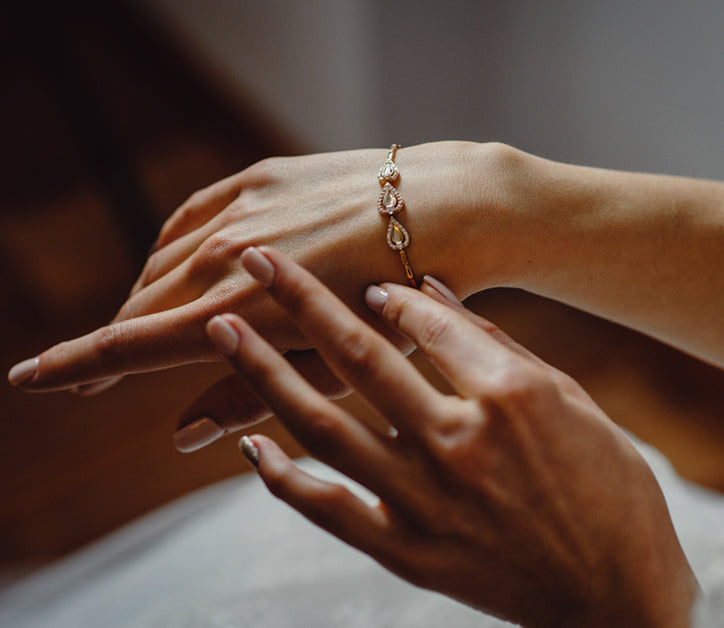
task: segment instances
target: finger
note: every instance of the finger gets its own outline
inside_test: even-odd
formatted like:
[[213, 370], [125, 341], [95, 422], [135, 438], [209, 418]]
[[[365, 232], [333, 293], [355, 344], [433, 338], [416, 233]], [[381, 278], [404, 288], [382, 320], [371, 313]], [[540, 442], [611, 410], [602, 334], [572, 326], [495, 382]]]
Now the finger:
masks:
[[[270, 417], [272, 412], [245, 382], [235, 374], [227, 377], [214, 384], [187, 409], [179, 420], [179, 428], [174, 436], [174, 442], [178, 450], [185, 452], [195, 451], [224, 435], [247, 427]], [[350, 389], [337, 378], [315, 351], [287, 352], [287, 360], [306, 380], [328, 399], [337, 399], [349, 393]]]
[[114, 324], [178, 308], [197, 300], [208, 291], [209, 286], [204, 283], [189, 278], [186, 269], [182, 266], [133, 295], [125, 302], [111, 322]]
[[[305, 448], [316, 457], [374, 490], [380, 486], [390, 468], [395, 468], [394, 455], [388, 438], [377, 433], [328, 400], [298, 374], [291, 365], [241, 318], [232, 314], [213, 317], [207, 326], [207, 332], [219, 350], [225, 354], [250, 387]], [[380, 469], [386, 470], [383, 478]]]
[[[170, 274], [128, 299], [111, 322], [111, 326], [121, 322], [150, 315], [180, 307], [196, 300], [204, 294], [206, 287], [196, 282], [187, 280], [186, 274], [183, 269], [178, 269]], [[109, 378], [97, 379], [89, 383], [73, 386], [69, 391], [84, 396], [91, 396], [103, 392], [118, 383], [124, 376], [115, 375]]]
[[462, 396], [478, 396], [482, 385], [508, 372], [522, 358], [496, 340], [484, 329], [470, 320], [456, 308], [450, 308], [418, 291], [403, 286], [385, 283], [382, 287], [370, 286], [366, 296], [368, 305], [382, 314], [392, 326], [415, 343]]
[[195, 230], [221, 211], [233, 201], [241, 192], [243, 181], [243, 173], [237, 173], [193, 193], [172, 215], [166, 222], [162, 228], [157, 243], [157, 249], [160, 250], [181, 237]]
[[368, 504], [345, 487], [316, 478], [297, 467], [273, 440], [260, 435], [254, 435], [251, 439], [258, 452], [257, 472], [272, 494], [292, 507], [314, 524], [329, 532], [344, 542], [368, 554], [382, 563], [388, 563], [388, 557], [393, 550], [390, 531], [392, 524], [384, 508]]
[[447, 286], [435, 278], [425, 275], [420, 291], [463, 315], [466, 319], [486, 332], [493, 338], [507, 348], [545, 370], [563, 391], [580, 400], [588, 403], [592, 401], [589, 396], [570, 376], [549, 364], [525, 347], [514, 340], [496, 325], [485, 318], [469, 310], [457, 298]]
[[283, 254], [269, 247], [249, 247], [242, 255], [242, 262], [247, 270], [266, 287], [270, 295], [278, 302], [338, 376], [356, 389], [398, 429], [412, 431], [421, 418], [439, 409], [443, 398], [394, 346], [360, 319], [319, 281]]
[[195, 252], [202, 241], [201, 236], [194, 232], [181, 236], [164, 247], [159, 249], [149, 257], [141, 273], [131, 289], [129, 297], [131, 297], [177, 268]]
[[46, 391], [63, 389], [125, 374], [157, 370], [191, 362], [217, 359], [217, 354], [208, 340], [204, 331], [205, 323], [212, 314], [209, 310], [209, 305], [198, 300], [182, 307], [109, 325], [84, 336], [55, 345], [38, 356], [25, 361], [14, 367], [9, 374], [10, 383], [31, 391]]

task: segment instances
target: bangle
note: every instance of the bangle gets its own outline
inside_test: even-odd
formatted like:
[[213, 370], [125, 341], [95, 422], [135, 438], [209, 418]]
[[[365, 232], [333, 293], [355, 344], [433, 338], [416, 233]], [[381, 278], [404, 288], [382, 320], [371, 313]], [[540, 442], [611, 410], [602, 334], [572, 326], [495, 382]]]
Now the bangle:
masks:
[[382, 188], [378, 200], [377, 206], [381, 215], [389, 217], [387, 233], [387, 242], [390, 248], [398, 252], [402, 262], [408, 282], [414, 288], [418, 287], [405, 249], [410, 245], [410, 236], [408, 232], [394, 215], [405, 207], [404, 202], [395, 186], [395, 182], [400, 180], [400, 172], [394, 161], [397, 150], [402, 146], [392, 143], [385, 162], [378, 172], [378, 179]]

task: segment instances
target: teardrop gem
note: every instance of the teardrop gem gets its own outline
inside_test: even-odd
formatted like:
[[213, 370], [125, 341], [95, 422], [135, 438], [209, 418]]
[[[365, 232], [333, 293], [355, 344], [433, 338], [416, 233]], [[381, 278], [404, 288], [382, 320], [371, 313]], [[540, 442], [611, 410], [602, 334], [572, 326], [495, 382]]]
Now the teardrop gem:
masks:
[[380, 169], [378, 173], [378, 178], [381, 183], [389, 182], [393, 182], [399, 178], [400, 174], [399, 170], [395, 163], [391, 159], [387, 159], [383, 165]]
[[403, 250], [410, 244], [410, 236], [406, 229], [393, 217], [391, 217], [388, 227], [387, 234], [387, 242], [390, 247], [395, 250]]
[[378, 200], [378, 210], [383, 214], [389, 215], [391, 216], [404, 207], [404, 203], [401, 197], [395, 188], [391, 184], [387, 183], [381, 191]]

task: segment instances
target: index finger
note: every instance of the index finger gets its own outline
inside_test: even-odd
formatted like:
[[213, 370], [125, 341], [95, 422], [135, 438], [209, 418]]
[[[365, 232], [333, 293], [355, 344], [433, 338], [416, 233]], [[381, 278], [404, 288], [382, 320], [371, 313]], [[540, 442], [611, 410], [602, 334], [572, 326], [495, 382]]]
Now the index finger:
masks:
[[357, 390], [398, 429], [414, 428], [422, 416], [428, 416], [440, 406], [443, 397], [390, 342], [357, 316], [325, 286], [310, 273], [276, 250], [266, 246], [261, 248], [249, 247], [242, 255], [242, 263], [249, 272], [264, 285], [271, 296], [287, 313], [340, 379], [346, 382]]
[[120, 375], [157, 370], [185, 363], [216, 359], [216, 353], [205, 335], [205, 323], [210, 315], [207, 308], [201, 306], [198, 301], [174, 309], [105, 326], [87, 335], [55, 345], [34, 358], [22, 362], [11, 369], [8, 375], [9, 382], [26, 390], [42, 392], [63, 389]]

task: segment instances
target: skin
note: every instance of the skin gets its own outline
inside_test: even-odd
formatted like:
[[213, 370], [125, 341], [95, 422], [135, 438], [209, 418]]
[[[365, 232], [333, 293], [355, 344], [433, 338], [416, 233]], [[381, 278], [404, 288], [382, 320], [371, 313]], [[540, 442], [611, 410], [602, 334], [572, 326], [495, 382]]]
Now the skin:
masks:
[[253, 436], [257, 470], [270, 491], [316, 524], [364, 552], [413, 584], [443, 593], [483, 611], [526, 626], [688, 626], [688, 612], [696, 592], [696, 582], [676, 538], [661, 491], [647, 465], [624, 436], [573, 380], [539, 360], [488, 322], [428, 288], [422, 292], [390, 283], [368, 289], [368, 302], [390, 327], [417, 345], [452, 385], [455, 395], [444, 395], [431, 386], [391, 343], [365, 323], [308, 272], [277, 251], [266, 247], [245, 251], [241, 260], [340, 378], [359, 391], [396, 431], [380, 433], [329, 401], [297, 373], [285, 359], [245, 321], [232, 313], [213, 318], [206, 327], [211, 340], [298, 440], [315, 456], [357, 481], [380, 498], [377, 504], [366, 503], [342, 486], [320, 480], [299, 469], [273, 441], [261, 435]]
[[[260, 474], [273, 492], [314, 521], [413, 583], [445, 593], [475, 607], [530, 626], [581, 625], [683, 626], [697, 586], [675, 537], [661, 493], [648, 467], [617, 429], [573, 381], [528, 353], [487, 322], [447, 302], [428, 280], [420, 292], [385, 283], [386, 302], [374, 312], [364, 304], [365, 287], [405, 278], [398, 258], [383, 245], [385, 224], [374, 209], [379, 189], [373, 181], [384, 151], [370, 150], [264, 161], [191, 197], [165, 224], [157, 248], [113, 323], [85, 336], [54, 346], [10, 374], [11, 382], [30, 391], [69, 389], [88, 394], [104, 389], [123, 375], [219, 358], [218, 349], [227, 353], [243, 378], [227, 377], [204, 394], [181, 419], [177, 443], [186, 451], [210, 442], [208, 426], [215, 426], [214, 438], [276, 413], [309, 451], [372, 490], [381, 502], [369, 507], [341, 488], [304, 475], [269, 439], [256, 435]], [[584, 168], [541, 159], [502, 145], [447, 142], [401, 149], [395, 158], [403, 176], [398, 188], [408, 208], [402, 217], [413, 238], [409, 253], [416, 272], [441, 278], [459, 298], [499, 284], [521, 287], [629, 325], [722, 367], [724, 360], [724, 184], [712, 182]], [[324, 399], [345, 393], [353, 385], [396, 428], [397, 436], [376, 433]], [[417, 344], [449, 380], [457, 395], [445, 396], [432, 389], [400, 354]], [[265, 276], [259, 254], [273, 267]], [[262, 246], [271, 243], [290, 257]]]
[[[631, 326], [722, 367], [724, 361], [724, 233], [724, 183], [585, 168], [542, 159], [501, 144], [441, 142], [401, 149], [395, 159], [403, 175], [398, 188], [407, 205], [401, 218], [413, 237], [409, 255], [415, 272], [440, 278], [461, 298], [491, 286], [517, 286]], [[384, 242], [385, 222], [374, 209], [379, 191], [374, 175], [384, 159], [384, 150], [378, 149], [265, 160], [192, 196], [168, 221], [159, 236], [158, 246], [113, 322], [87, 335], [49, 348], [9, 378], [27, 391], [72, 390], [88, 395], [112, 385], [123, 375], [218, 358], [203, 330], [210, 317], [223, 312], [239, 312], [316, 386], [330, 398], [347, 392], [280, 310], [241, 267], [240, 254], [248, 247], [271, 243], [311, 271], [361, 317], [390, 338], [401, 350], [410, 351], [411, 344], [370, 316], [361, 298], [366, 286], [386, 280], [404, 282], [403, 266]], [[222, 435], [268, 416], [268, 410], [235, 378], [225, 379], [208, 391], [180, 418], [180, 429], [209, 416]]]

